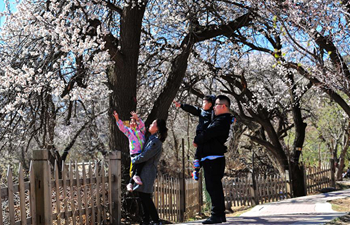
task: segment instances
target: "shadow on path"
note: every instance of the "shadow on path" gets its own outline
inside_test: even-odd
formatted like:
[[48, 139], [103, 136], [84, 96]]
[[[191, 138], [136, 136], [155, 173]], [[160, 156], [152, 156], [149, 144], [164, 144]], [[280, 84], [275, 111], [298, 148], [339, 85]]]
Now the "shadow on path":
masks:
[[[249, 211], [242, 214], [238, 217], [227, 217], [227, 222], [221, 224], [240, 224], [245, 225], [249, 224], [256, 225], [264, 224], [275, 225], [282, 224], [280, 225], [288, 224], [299, 225], [320, 224], [324, 224], [336, 218], [348, 214], [345, 212], [337, 212], [333, 210], [331, 205], [328, 201], [340, 198], [345, 198], [350, 196], [350, 188], [345, 190], [337, 191], [334, 192], [288, 199], [277, 202], [263, 204], [255, 206]], [[182, 223], [182, 225], [191, 224], [201, 224], [204, 220]]]
[[[255, 217], [228, 217], [226, 223], [222, 223], [223, 225], [227, 224], [258, 225], [264, 224], [265, 225], [269, 224], [272, 225], [285, 225], [289, 224], [298, 225], [310, 225], [323, 224], [337, 217], [338, 217], [343, 215], [347, 213], [340, 213], [337, 212], [333, 213], [322, 213], [316, 214], [318, 213], [308, 214], [294, 214], [278, 215], [274, 215]], [[203, 220], [199, 221], [184, 223], [181, 225], [201, 224]]]

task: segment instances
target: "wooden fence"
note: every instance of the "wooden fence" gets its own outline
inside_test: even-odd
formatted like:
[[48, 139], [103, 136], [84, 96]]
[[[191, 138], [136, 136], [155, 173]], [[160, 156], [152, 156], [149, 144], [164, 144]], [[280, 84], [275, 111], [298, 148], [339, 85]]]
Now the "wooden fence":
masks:
[[[286, 170], [286, 176], [282, 177], [277, 175], [264, 177], [260, 175], [254, 177], [250, 172], [247, 177], [229, 178], [224, 178], [223, 183], [225, 198], [225, 204], [227, 209], [234, 207], [251, 206], [264, 203], [277, 201], [293, 197], [291, 190], [291, 182], [289, 178], [289, 172]], [[332, 169], [333, 162], [331, 161], [330, 165], [324, 165], [320, 167], [314, 167], [304, 166], [304, 182], [306, 186], [307, 195], [319, 192], [322, 188], [335, 187], [334, 169]]]
[[0, 224], [22, 225], [31, 224], [58, 224], [102, 224], [100, 223], [120, 224], [120, 210], [121, 206], [120, 201], [120, 152], [110, 155], [108, 163], [103, 163], [91, 162], [84, 164], [70, 163], [63, 167], [62, 171], [58, 171], [57, 163], [55, 163], [53, 172], [48, 160], [48, 152], [39, 150], [33, 152], [33, 160], [31, 163], [29, 175], [29, 182], [24, 182], [24, 174], [20, 165], [19, 167], [18, 176], [18, 184], [13, 183], [12, 171], [10, 167], [7, 172], [7, 187], [1, 188], [0, 204], [6, 207], [0, 210]]
[[260, 175], [256, 177], [256, 184], [257, 192], [255, 197], [254, 195], [255, 203], [258, 204], [263, 204], [263, 203], [279, 201], [284, 199], [291, 198], [292, 194], [291, 193], [291, 189], [290, 185], [291, 185], [289, 177], [289, 173], [290, 172], [286, 171], [285, 176], [276, 175], [264, 177]]
[[268, 202], [272, 202], [281, 200], [286, 199], [291, 197], [290, 181], [288, 175], [288, 171], [286, 171], [287, 177], [282, 177], [277, 175], [264, 177], [260, 175], [254, 177], [250, 172], [247, 177], [233, 178], [235, 179], [226, 178], [223, 180], [223, 184], [225, 199], [225, 205], [227, 209], [231, 209], [233, 207], [251, 206]]
[[172, 178], [164, 176], [158, 176], [155, 183], [154, 188], [154, 195], [153, 199], [156, 207], [158, 211], [160, 218], [167, 220], [174, 221], [178, 222], [182, 220], [181, 204], [181, 194], [180, 179]]
[[225, 200], [225, 205], [226, 209], [231, 209], [232, 207], [249, 206], [254, 205], [252, 195], [254, 190], [251, 189], [252, 181], [251, 177], [243, 177], [239, 178], [224, 178], [223, 181], [223, 185]]
[[335, 187], [335, 183], [334, 173], [332, 169], [332, 160], [330, 164], [331, 165], [322, 165], [321, 167], [317, 167], [313, 166], [314, 167], [308, 166], [304, 166], [304, 175], [306, 187], [307, 195], [316, 193], [320, 191], [321, 189], [331, 187]]
[[154, 187], [154, 198], [153, 198], [155, 205], [158, 210], [159, 215], [161, 219], [167, 220], [175, 222], [182, 222], [186, 220], [186, 218], [191, 218], [197, 213], [201, 212], [201, 207], [202, 203], [201, 196], [202, 192], [201, 181], [202, 180], [196, 181], [190, 178], [185, 179], [180, 176], [176, 178], [166, 176], [162, 175], [157, 177]]
[[188, 218], [193, 218], [196, 214], [201, 213], [201, 207], [203, 203], [202, 198], [202, 180], [200, 175], [200, 180], [196, 181], [191, 178], [186, 179], [185, 196], [185, 219]]
[[[57, 164], [51, 166], [48, 160], [48, 151], [34, 151], [29, 173], [28, 175], [29, 181], [24, 182], [25, 176], [20, 164], [18, 172], [18, 184], [14, 184], [12, 172], [10, 166], [7, 172], [7, 182], [6, 187], [1, 188], [0, 197], [0, 204], [5, 206], [0, 211], [0, 225], [5, 224], [17, 225], [42, 224], [119, 224], [121, 223], [121, 196], [120, 151], [110, 155], [108, 162], [68, 163], [59, 171]], [[182, 177], [172, 178], [164, 176], [159, 176], [155, 182], [154, 201], [159, 213], [161, 219], [177, 222], [181, 222], [188, 218], [201, 211], [201, 183], [188, 178], [184, 180]]]
[[[106, 162], [70, 163], [64, 166], [60, 172], [56, 163], [52, 172], [47, 151], [34, 151], [29, 174], [29, 180], [25, 182], [25, 176], [21, 167], [19, 165], [18, 178], [18, 184], [14, 184], [10, 167], [7, 172], [7, 187], [2, 187], [0, 193], [0, 205], [4, 207], [0, 211], [0, 225], [5, 224], [17, 225], [38, 224], [121, 224], [121, 174], [120, 152], [112, 153]], [[182, 175], [175, 178], [163, 176], [158, 176], [154, 188], [154, 201], [159, 213], [160, 218], [175, 222], [182, 222], [198, 213], [201, 213], [202, 199], [202, 180], [196, 181], [189, 178], [185, 180]], [[292, 197], [290, 186], [289, 174], [286, 170], [286, 177], [274, 176], [252, 176], [252, 174], [242, 178], [223, 178], [223, 184], [226, 208], [230, 209], [233, 207], [248, 206], [281, 200]], [[334, 174], [330, 168], [325, 168], [306, 167], [305, 174], [308, 194], [318, 191], [322, 188], [334, 185]]]

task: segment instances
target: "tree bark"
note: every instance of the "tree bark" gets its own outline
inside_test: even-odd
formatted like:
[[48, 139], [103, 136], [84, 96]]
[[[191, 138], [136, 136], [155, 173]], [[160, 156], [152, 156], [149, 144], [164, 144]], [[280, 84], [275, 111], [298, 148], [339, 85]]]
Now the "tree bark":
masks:
[[344, 145], [342, 149], [339, 157], [339, 161], [337, 169], [336, 179], [340, 181], [341, 181], [343, 177], [342, 176], [343, 171], [345, 167], [345, 156], [349, 148], [350, 142], [350, 120], [348, 123], [348, 128], [347, 126], [345, 138], [346, 138]]
[[291, 163], [292, 174], [292, 185], [293, 193], [294, 197], [303, 196], [306, 194], [306, 187], [304, 181], [304, 174], [303, 167], [299, 165], [299, 161], [303, 146], [305, 138], [305, 132], [307, 124], [303, 120], [300, 105], [300, 98], [295, 95], [295, 91], [296, 87], [293, 74], [289, 72], [288, 74], [288, 78], [291, 82], [291, 86], [290, 88], [293, 118], [295, 131], [295, 136], [293, 144], [293, 159]]
[[304, 172], [303, 165], [301, 165], [297, 162], [291, 162], [291, 165], [292, 183], [293, 197], [305, 196], [306, 192], [306, 188], [304, 184]]
[[156, 118], [161, 118], [166, 120], [168, 116], [168, 110], [181, 84], [187, 68], [188, 58], [191, 52], [192, 48], [194, 44], [194, 39], [193, 34], [189, 34], [191, 35], [186, 36], [182, 42], [181, 46], [182, 52], [177, 56], [175, 58], [172, 62], [171, 71], [168, 78], [165, 86], [163, 90], [155, 102], [151, 112], [148, 117], [145, 123], [147, 126], [151, 124], [153, 120], [158, 119]]
[[144, 14], [147, 3], [141, 4], [137, 7], [128, 6], [123, 9], [120, 24], [120, 39], [118, 40], [110, 36], [106, 36], [106, 45], [114, 62], [114, 67], [108, 72], [109, 86], [112, 91], [109, 101], [110, 105], [109, 118], [109, 132], [110, 136], [109, 141], [109, 148], [113, 151], [120, 150], [122, 153], [122, 168], [126, 170], [123, 173], [123, 178], [128, 179], [128, 174], [126, 168], [129, 168], [130, 161], [128, 143], [127, 137], [120, 131], [116, 125], [116, 122], [112, 114], [114, 110], [118, 113], [121, 120], [130, 120], [130, 111], [135, 111], [137, 102], [136, 95], [137, 73], [140, 43], [142, 19]]

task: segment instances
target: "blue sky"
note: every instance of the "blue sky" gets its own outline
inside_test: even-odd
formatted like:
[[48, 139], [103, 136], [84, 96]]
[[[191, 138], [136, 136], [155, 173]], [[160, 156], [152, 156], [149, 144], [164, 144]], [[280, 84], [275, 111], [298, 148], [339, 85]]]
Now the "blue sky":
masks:
[[[9, 0], [10, 4], [11, 11], [13, 12], [15, 10], [15, 6], [16, 2], [15, 0]], [[0, 0], [0, 12], [3, 12], [5, 9], [5, 5], [4, 1], [6, 0]], [[0, 17], [0, 26], [1, 26], [5, 19], [6, 18]]]
[[[0, 12], [3, 12], [5, 8], [5, 6], [3, 0], [0, 0]], [[0, 25], [1, 25], [4, 19], [1, 17], [0, 20]]]

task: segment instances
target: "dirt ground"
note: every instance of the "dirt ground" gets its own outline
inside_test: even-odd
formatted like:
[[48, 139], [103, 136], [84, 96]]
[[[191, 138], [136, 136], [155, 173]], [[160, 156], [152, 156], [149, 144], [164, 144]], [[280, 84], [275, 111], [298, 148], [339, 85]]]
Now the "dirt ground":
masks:
[[[329, 202], [333, 205], [332, 206], [333, 210], [341, 212], [348, 212], [348, 214], [344, 216], [338, 218], [330, 222], [325, 224], [326, 225], [343, 225], [350, 224], [350, 197], [343, 199], [337, 199]], [[337, 188], [341, 189], [345, 189], [350, 188], [350, 182], [348, 179], [347, 181], [339, 182], [337, 182]]]

